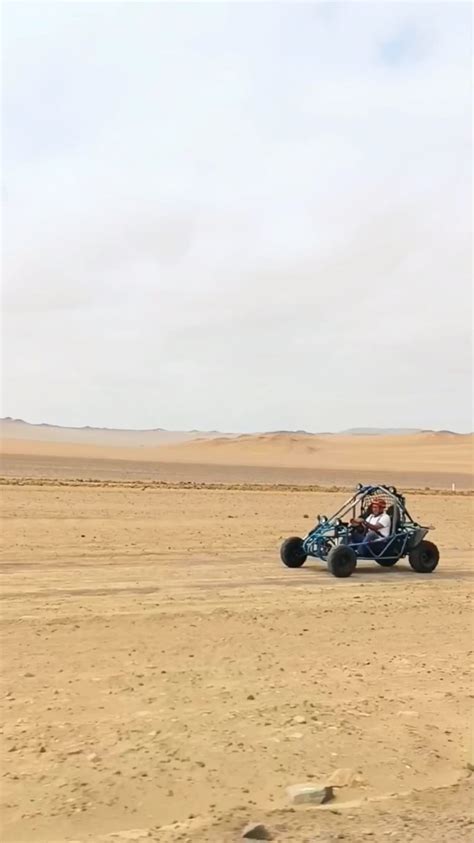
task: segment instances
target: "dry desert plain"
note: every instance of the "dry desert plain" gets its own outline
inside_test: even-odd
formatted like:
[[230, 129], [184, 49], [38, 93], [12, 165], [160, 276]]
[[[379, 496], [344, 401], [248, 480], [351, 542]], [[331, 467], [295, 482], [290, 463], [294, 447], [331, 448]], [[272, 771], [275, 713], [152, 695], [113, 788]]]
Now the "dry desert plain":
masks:
[[[227, 843], [240, 840], [247, 822], [262, 822], [276, 842], [472, 841], [472, 712], [474, 693], [472, 678], [472, 438], [418, 437], [366, 438], [330, 444], [313, 443], [314, 453], [278, 437], [272, 441], [186, 442], [143, 448], [80, 442], [4, 439], [1, 496], [2, 518], [1, 573], [2, 686], [1, 843], [49, 843], [146, 840]], [[355, 480], [365, 461], [370, 477], [420, 487], [409, 494], [410, 508], [420, 521], [434, 524], [442, 561], [433, 576], [416, 575], [404, 560], [391, 570], [362, 562], [351, 580], [335, 580], [315, 561], [296, 571], [283, 568], [277, 550], [284, 536], [306, 532], [317, 512], [331, 513], [347, 492], [331, 488], [307, 488], [314, 481], [344, 485]], [[290, 806], [285, 788], [301, 781], [334, 785], [334, 799], [320, 807]], [[462, 492], [449, 493], [453, 476]]]

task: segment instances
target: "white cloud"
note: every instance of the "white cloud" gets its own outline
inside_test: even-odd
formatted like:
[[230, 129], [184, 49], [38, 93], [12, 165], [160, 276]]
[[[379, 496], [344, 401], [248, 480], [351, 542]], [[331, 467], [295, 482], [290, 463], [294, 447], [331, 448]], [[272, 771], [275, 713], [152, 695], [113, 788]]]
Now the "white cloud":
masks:
[[[166, 4], [11, 4], [5, 18], [5, 93], [4, 412], [37, 420], [135, 426], [331, 429], [359, 424], [411, 425], [470, 428], [470, 368], [459, 366], [470, 330], [471, 192], [469, 8], [462, 4], [406, 4], [307, 5], [303, 4], [170, 5]], [[389, 372], [375, 395], [356, 374], [374, 364]], [[457, 385], [449, 402], [439, 402], [440, 381]], [[413, 402], [417, 382], [424, 401]]]

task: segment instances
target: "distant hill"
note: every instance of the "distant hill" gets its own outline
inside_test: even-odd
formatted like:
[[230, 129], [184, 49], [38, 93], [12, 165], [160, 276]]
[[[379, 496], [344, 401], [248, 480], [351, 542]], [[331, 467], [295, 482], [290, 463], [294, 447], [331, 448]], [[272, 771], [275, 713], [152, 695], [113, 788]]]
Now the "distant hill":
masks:
[[426, 432], [419, 428], [376, 428], [364, 427], [356, 428], [358, 427], [345, 430], [341, 432], [345, 435], [359, 435], [363, 436], [372, 435], [412, 435], [417, 433]]
[[198, 440], [217, 440], [244, 439], [255, 436], [275, 439], [292, 437], [305, 438], [348, 436], [407, 436], [419, 434], [430, 434], [456, 437], [462, 435], [448, 430], [436, 431], [417, 428], [382, 428], [356, 427], [337, 432], [311, 432], [303, 429], [291, 430], [282, 429], [248, 434], [223, 432], [217, 430], [201, 431], [196, 429], [174, 431], [159, 427], [148, 429], [118, 429], [86, 425], [82, 427], [67, 427], [44, 422], [35, 424], [19, 419], [8, 417], [0, 419], [0, 436], [4, 438], [56, 442], [64, 442], [130, 447], [160, 446], [183, 443]]
[[138, 430], [116, 429], [86, 426], [82, 427], [65, 427], [46, 423], [32, 424], [21, 419], [6, 418], [0, 419], [0, 438], [48, 442], [63, 442], [83, 444], [119, 446], [124, 447], [156, 447], [200, 439], [206, 440], [214, 437], [225, 438], [232, 435], [215, 431], [171, 431], [161, 428]]

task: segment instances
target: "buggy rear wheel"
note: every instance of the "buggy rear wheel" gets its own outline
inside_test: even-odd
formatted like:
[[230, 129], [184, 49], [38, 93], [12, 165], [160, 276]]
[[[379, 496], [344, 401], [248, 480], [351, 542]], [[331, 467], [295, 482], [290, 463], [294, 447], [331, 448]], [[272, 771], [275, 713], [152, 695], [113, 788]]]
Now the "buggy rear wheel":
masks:
[[280, 549], [280, 553], [281, 559], [285, 566], [292, 568], [297, 568], [302, 566], [307, 559], [307, 555], [304, 551], [303, 546], [303, 540], [299, 537], [290, 537], [283, 542]]
[[390, 558], [385, 559], [381, 558], [382, 559], [377, 559], [375, 560], [380, 566], [388, 568], [393, 566], [399, 561], [398, 558], [394, 558], [390, 559]]
[[414, 548], [409, 553], [409, 562], [413, 570], [419, 573], [430, 573], [434, 571], [438, 564], [439, 558], [439, 550], [435, 544], [427, 540], [423, 540]]
[[343, 545], [339, 545], [332, 548], [328, 555], [327, 560], [328, 569], [333, 576], [340, 578], [350, 577], [356, 567], [357, 561], [357, 557], [355, 551], [350, 547]]

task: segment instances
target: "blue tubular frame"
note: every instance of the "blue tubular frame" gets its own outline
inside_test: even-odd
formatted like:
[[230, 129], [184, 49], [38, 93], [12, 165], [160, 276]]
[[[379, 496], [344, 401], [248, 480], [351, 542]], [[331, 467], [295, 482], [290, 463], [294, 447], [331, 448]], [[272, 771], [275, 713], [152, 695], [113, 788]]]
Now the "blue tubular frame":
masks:
[[[342, 521], [342, 517], [352, 510], [352, 517], [356, 517], [356, 511], [359, 506], [362, 512], [363, 503], [366, 498], [378, 494], [383, 495], [385, 499], [390, 499], [398, 508], [400, 517], [396, 532], [391, 534], [380, 551], [360, 558], [377, 560], [382, 559], [399, 559], [407, 555], [410, 549], [418, 544], [428, 532], [428, 528], [421, 526], [412, 519], [406, 508], [404, 497], [397, 492], [395, 488], [379, 485], [365, 485], [359, 484], [355, 493], [340, 508], [332, 517], [318, 516], [318, 523], [303, 539], [303, 549], [305, 554], [325, 561], [330, 550], [337, 545], [342, 544], [353, 548], [357, 553], [361, 545], [350, 542], [351, 530], [351, 525]], [[390, 547], [397, 551], [390, 555]]]

